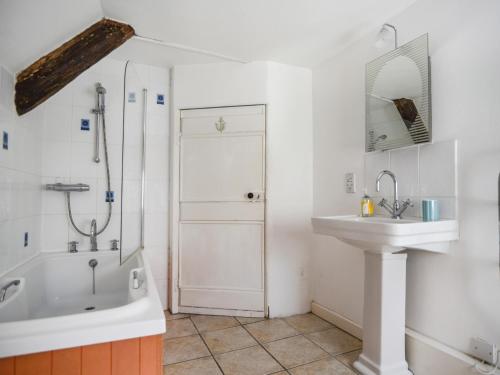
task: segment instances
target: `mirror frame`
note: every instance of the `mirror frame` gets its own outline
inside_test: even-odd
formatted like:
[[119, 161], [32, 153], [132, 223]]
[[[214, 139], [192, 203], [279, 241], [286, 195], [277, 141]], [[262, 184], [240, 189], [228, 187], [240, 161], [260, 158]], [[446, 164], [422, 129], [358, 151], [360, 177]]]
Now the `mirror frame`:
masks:
[[[428, 35], [427, 33], [381, 56], [366, 64], [365, 79], [365, 152], [369, 152], [399, 148], [419, 144], [432, 142], [432, 122], [431, 99], [431, 70], [428, 43]], [[420, 73], [422, 89], [421, 96], [421, 102], [417, 110], [428, 133], [428, 138], [420, 142], [404, 142], [389, 144], [385, 147], [375, 148], [370, 139], [370, 130], [374, 130], [369, 125], [370, 114], [369, 107], [369, 98], [372, 94], [377, 77], [386, 64], [401, 56], [406, 57], [414, 61]]]

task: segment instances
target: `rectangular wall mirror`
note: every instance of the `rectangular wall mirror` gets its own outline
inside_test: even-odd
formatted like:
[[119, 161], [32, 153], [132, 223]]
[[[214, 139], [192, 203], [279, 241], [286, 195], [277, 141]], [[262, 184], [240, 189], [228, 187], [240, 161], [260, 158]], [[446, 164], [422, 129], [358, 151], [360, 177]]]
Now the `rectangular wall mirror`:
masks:
[[430, 142], [432, 138], [431, 117], [431, 93], [430, 66], [428, 48], [428, 34], [425, 34], [370, 62], [366, 66], [366, 139], [365, 148], [366, 152], [392, 149], [422, 143]]

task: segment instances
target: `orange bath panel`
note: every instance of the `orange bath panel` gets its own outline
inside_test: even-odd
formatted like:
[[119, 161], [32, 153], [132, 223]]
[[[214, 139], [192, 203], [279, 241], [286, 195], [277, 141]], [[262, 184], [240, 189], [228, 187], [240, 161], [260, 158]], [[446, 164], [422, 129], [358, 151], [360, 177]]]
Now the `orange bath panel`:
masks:
[[0, 359], [0, 375], [135, 375], [162, 375], [163, 335], [150, 336], [117, 341], [112, 342], [51, 351], [5, 358]]

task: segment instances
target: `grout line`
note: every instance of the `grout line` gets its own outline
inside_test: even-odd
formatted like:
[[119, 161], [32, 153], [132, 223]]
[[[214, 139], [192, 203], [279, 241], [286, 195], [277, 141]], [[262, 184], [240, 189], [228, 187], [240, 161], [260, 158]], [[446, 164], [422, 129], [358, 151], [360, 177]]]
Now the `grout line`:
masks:
[[211, 354], [210, 355], [204, 356], [192, 359], [184, 360], [181, 361], [168, 364], [164, 364], [161, 366], [165, 367], [168, 366], [175, 365], [188, 362], [194, 361], [200, 359], [208, 358], [212, 358]]
[[[262, 343], [255, 337], [243, 326], [242, 326], [249, 335], [257, 341], [258, 345], [262, 348], [286, 371], [286, 366], [285, 366], [271, 353], [265, 348], [263, 343]], [[277, 372], [284, 371], [282, 370], [281, 370]], [[293, 335], [292, 337], [294, 337]], [[276, 339], [275, 341], [277, 341]]]
[[224, 372], [222, 368], [216, 359], [213, 352], [207, 344], [205, 340], [198, 329], [198, 328], [195, 323], [191, 318], [191, 316], [189, 316], [189, 319], [195, 328], [196, 331], [207, 349], [211, 355], [211, 357], [214, 361], [221, 372], [224, 375]]
[[[171, 321], [189, 319], [195, 328], [197, 333], [195, 334], [167, 339], [164, 340], [167, 341], [179, 338], [193, 336], [199, 336], [208, 350], [210, 355], [170, 364], [170, 365], [192, 361], [198, 359], [211, 357], [213, 359], [222, 373], [224, 375], [224, 371], [216, 359], [215, 356], [234, 352], [254, 347], [259, 346], [275, 360], [285, 370], [280, 370], [272, 374], [276, 374], [283, 371], [289, 374], [288, 370], [303, 366], [323, 360], [328, 359], [334, 359], [342, 364], [343, 366], [351, 371], [356, 371], [350, 366], [345, 364], [336, 358], [340, 356], [360, 350], [363, 348], [354, 349], [343, 352], [332, 354], [327, 351], [321, 346], [306, 336], [312, 334], [325, 331], [334, 328], [336, 328], [350, 336], [350, 334], [322, 318], [314, 314], [311, 314], [330, 324], [330, 326], [322, 329], [307, 333], [302, 333], [294, 327], [283, 318], [275, 318], [283, 321], [298, 332], [297, 334], [290, 336], [281, 338], [264, 343], [259, 341], [245, 326], [273, 319], [265, 319], [257, 322], [249, 323], [243, 323], [233, 316], [233, 318], [237, 321], [238, 325], [231, 327], [224, 328], [206, 332], [215, 332], [231, 328], [242, 327], [256, 342], [256, 344], [251, 346], [236, 349], [221, 353], [216, 354], [210, 349], [198, 328], [192, 319], [193, 314], [183, 318], [170, 320]], [[318, 347], [326, 353], [326, 357], [288, 368], [277, 359], [265, 346], [266, 345], [275, 342], [299, 336], [303, 337], [314, 345]]]

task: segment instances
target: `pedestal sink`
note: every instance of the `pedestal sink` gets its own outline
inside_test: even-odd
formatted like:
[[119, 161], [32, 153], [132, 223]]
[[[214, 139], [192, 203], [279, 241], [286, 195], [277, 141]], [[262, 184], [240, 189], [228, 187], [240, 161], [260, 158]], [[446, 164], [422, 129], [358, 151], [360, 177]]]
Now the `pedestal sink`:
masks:
[[373, 217], [365, 218], [353, 215], [349, 216], [315, 217], [311, 219], [315, 233], [333, 236], [342, 241], [364, 250], [365, 258], [364, 305], [363, 324], [363, 348], [362, 353], [354, 364], [355, 368], [365, 375], [411, 375], [405, 357], [405, 304], [406, 282], [406, 262], [407, 254], [400, 252], [406, 249], [420, 250], [441, 253], [447, 253], [450, 241], [458, 240], [458, 224], [456, 220], [445, 220], [433, 222], [423, 222], [417, 219], [392, 219], [384, 217]]

